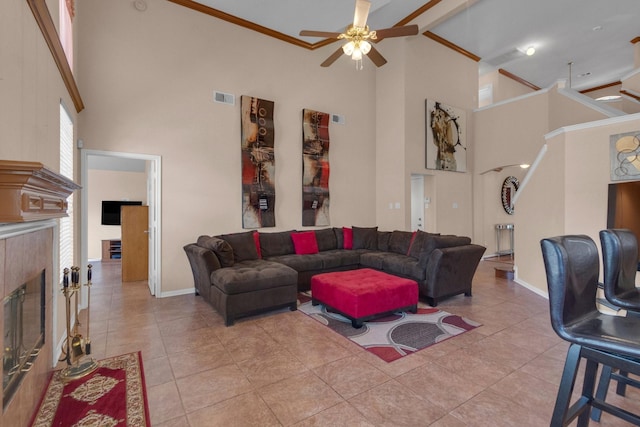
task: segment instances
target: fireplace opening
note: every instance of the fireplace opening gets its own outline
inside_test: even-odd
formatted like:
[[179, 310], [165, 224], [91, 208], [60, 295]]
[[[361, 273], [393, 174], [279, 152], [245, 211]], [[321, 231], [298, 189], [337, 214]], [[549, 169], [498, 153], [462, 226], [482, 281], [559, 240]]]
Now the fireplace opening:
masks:
[[45, 327], [45, 269], [16, 289], [4, 298], [3, 379], [3, 407], [6, 408], [26, 373], [30, 370], [44, 343]]

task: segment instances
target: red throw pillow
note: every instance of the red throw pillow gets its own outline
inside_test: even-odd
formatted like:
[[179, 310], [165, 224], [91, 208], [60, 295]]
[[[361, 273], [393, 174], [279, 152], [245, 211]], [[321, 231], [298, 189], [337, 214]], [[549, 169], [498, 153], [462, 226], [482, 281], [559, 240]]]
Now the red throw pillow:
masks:
[[414, 242], [417, 234], [417, 231], [413, 231], [409, 246], [408, 250], [407, 251], [406, 255], [409, 256]]
[[295, 253], [300, 255], [305, 254], [315, 254], [319, 252], [315, 232], [313, 231], [306, 232], [291, 233], [291, 237], [295, 248]]
[[353, 232], [352, 228], [343, 227], [343, 248], [346, 249], [352, 249], [353, 247]]
[[262, 259], [261, 250], [260, 244], [259, 233], [258, 231], [254, 231], [253, 236], [256, 247], [258, 258], [258, 259]]

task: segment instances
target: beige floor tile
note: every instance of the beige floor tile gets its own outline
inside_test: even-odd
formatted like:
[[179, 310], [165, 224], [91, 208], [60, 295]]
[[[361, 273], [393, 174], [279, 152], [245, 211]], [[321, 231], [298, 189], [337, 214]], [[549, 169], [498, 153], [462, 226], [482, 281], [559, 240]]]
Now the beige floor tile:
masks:
[[427, 400], [420, 397], [395, 380], [392, 380], [347, 400], [353, 406], [374, 425], [397, 426], [410, 426], [427, 425], [446, 415], [445, 411]]
[[185, 415], [185, 413], [175, 382], [169, 382], [167, 383], [147, 388], [147, 392], [151, 423], [154, 425], [162, 423], [171, 419], [178, 418]]
[[250, 392], [232, 398], [211, 406], [208, 406], [188, 414], [189, 426], [194, 427], [225, 426], [260, 427], [277, 427], [282, 426], [275, 416], [260, 397], [254, 392]]
[[177, 385], [184, 407], [187, 412], [191, 412], [236, 396], [251, 391], [253, 388], [240, 369], [235, 365], [226, 365], [221, 367], [198, 373], [188, 377], [181, 378], [176, 380]]
[[212, 344], [205, 344], [187, 351], [169, 354], [169, 358], [170, 366], [176, 379], [186, 377], [201, 372], [227, 365], [233, 364], [233, 361], [226, 349], [217, 342]]
[[294, 376], [280, 382], [269, 385], [258, 390], [259, 394], [283, 425], [288, 426], [312, 416], [343, 401], [341, 397], [330, 387], [311, 372], [304, 373]]
[[147, 387], [150, 387], [175, 381], [171, 368], [168, 357], [164, 356], [163, 357], [152, 359], [143, 365], [144, 369], [145, 381]]
[[244, 373], [255, 388], [259, 388], [282, 380], [306, 371], [308, 370], [298, 359], [285, 349], [281, 349], [264, 353], [248, 359], [238, 362], [238, 366]]
[[295, 424], [295, 427], [321, 427], [325, 426], [338, 427], [374, 427], [374, 424], [370, 423], [367, 419], [349, 404], [347, 402], [343, 402]]
[[367, 390], [390, 380], [390, 377], [363, 359], [357, 356], [352, 356], [329, 363], [313, 369], [314, 373], [330, 386], [346, 400]]
[[483, 387], [467, 380], [465, 377], [436, 364], [430, 364], [418, 368], [398, 377], [396, 380], [417, 394], [424, 397], [447, 412], [462, 404], [484, 390]]
[[550, 419], [546, 416], [542, 415], [536, 410], [529, 410], [512, 400], [498, 394], [490, 390], [486, 390], [452, 411], [451, 414], [460, 419], [469, 426], [484, 427], [510, 427], [514, 426], [523, 427], [538, 427], [548, 425]]

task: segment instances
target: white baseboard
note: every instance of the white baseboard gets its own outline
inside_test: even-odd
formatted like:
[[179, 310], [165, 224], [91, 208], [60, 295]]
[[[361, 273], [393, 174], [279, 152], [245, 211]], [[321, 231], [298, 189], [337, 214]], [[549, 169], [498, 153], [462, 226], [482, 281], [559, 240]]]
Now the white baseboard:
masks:
[[158, 295], [155, 295], [159, 298], [178, 296], [191, 294], [195, 294], [195, 288], [193, 287], [191, 288], [190, 288], [179, 290], [174, 291], [162, 292]]

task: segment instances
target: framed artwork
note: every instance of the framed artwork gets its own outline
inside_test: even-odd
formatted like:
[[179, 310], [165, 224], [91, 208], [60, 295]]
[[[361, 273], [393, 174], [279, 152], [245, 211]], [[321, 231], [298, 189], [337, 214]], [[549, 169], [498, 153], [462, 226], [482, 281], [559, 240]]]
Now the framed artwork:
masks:
[[242, 218], [243, 228], [275, 227], [275, 181], [274, 132], [273, 118], [274, 102], [242, 95], [241, 100], [241, 150], [242, 184]]
[[632, 132], [614, 135], [610, 136], [610, 168], [611, 180], [615, 181], [626, 180], [635, 180], [640, 179], [640, 131]]
[[329, 176], [330, 172], [329, 157], [330, 140], [329, 135], [329, 114], [303, 108], [303, 129], [302, 152], [303, 174], [302, 187], [303, 191], [302, 226], [326, 226], [330, 225], [329, 206]]
[[466, 114], [464, 110], [446, 105], [440, 102], [430, 100], [426, 100], [426, 132], [425, 165], [427, 169], [443, 170], [461, 172], [466, 172], [467, 168], [466, 161], [467, 153], [466, 130]]

